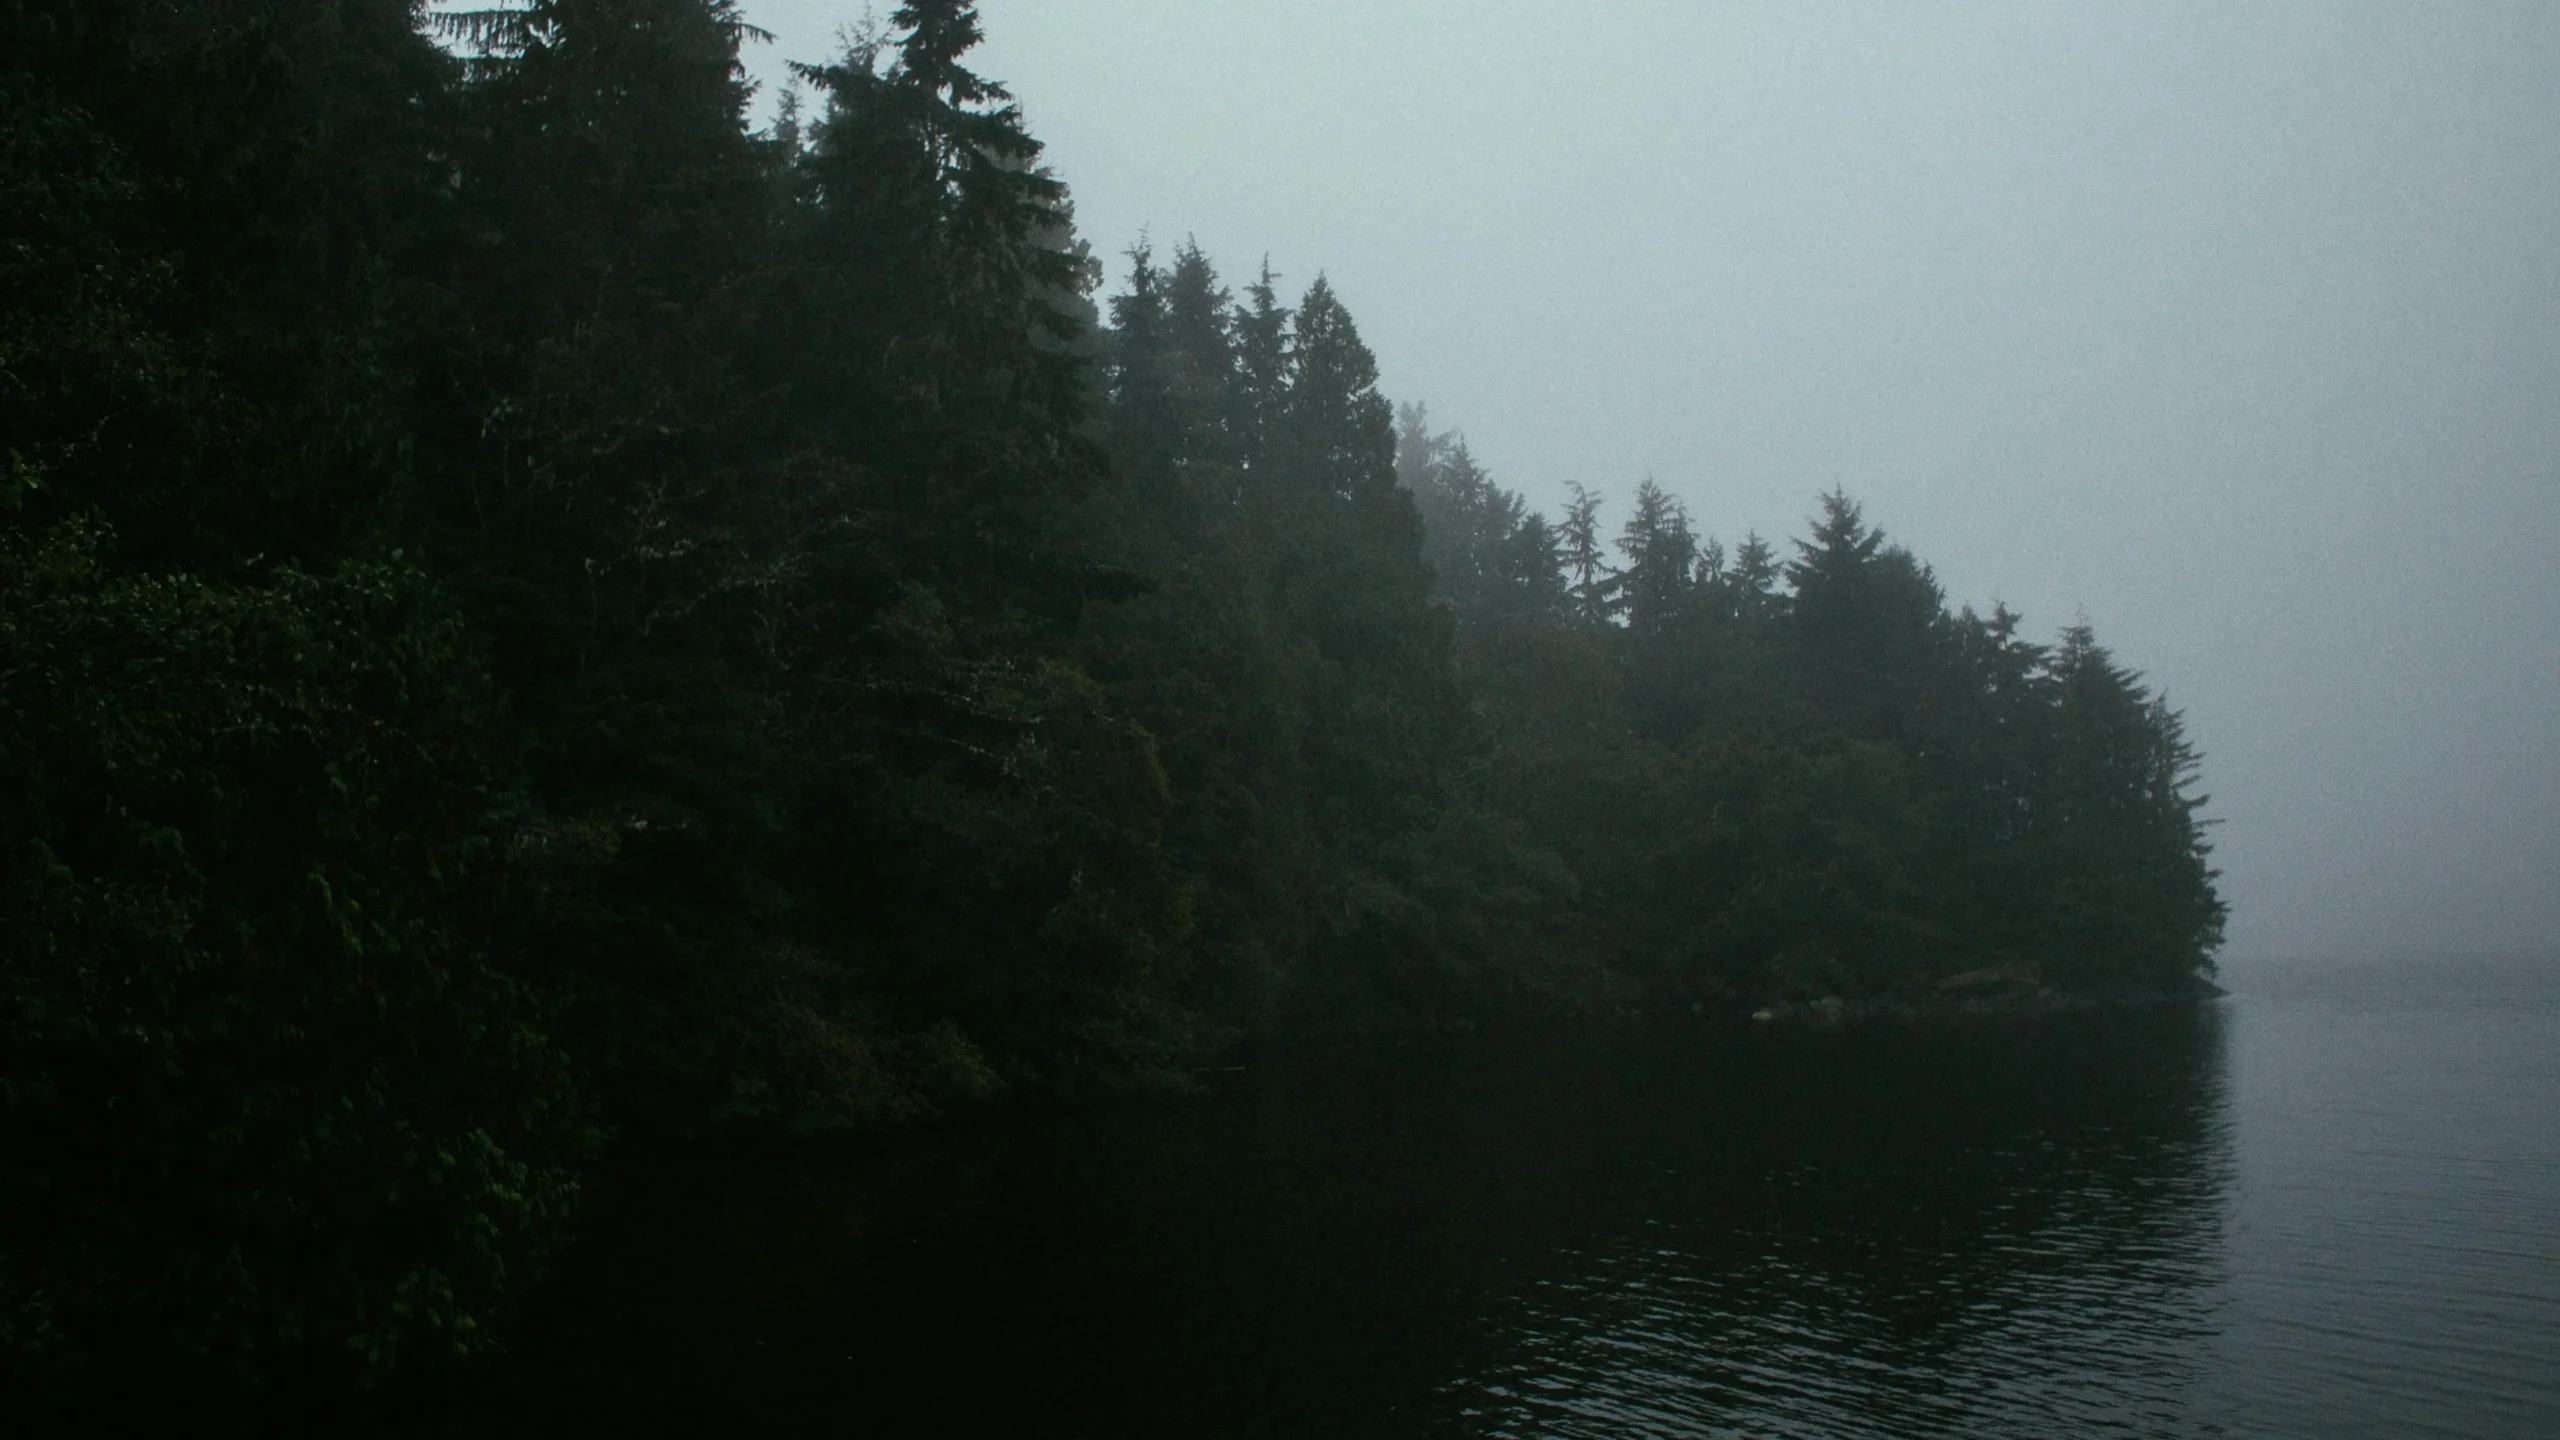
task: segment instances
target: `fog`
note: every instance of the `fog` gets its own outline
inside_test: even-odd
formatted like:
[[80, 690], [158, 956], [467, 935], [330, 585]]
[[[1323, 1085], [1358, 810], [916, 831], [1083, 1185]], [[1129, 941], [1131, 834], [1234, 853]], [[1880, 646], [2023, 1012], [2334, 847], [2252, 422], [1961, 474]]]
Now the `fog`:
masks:
[[[2560, 909], [2560, 163], [2560, 9], [2544, 6], [1869, 6], [1302, 0], [1286, 6], [992, 0], [978, 69], [1014, 88], [1100, 253], [1194, 237], [1236, 282], [1267, 256], [1290, 290], [1325, 272], [1357, 315], [1397, 399], [1425, 401], [1501, 480], [1551, 509], [1567, 480], [1624, 495], [1651, 474], [1719, 536], [1800, 534], [1815, 492], [1839, 483], [1928, 562], [1958, 602], [2007, 601], [2047, 635], [2079, 614], [2180, 706], [2204, 751], [2235, 956], [2548, 950]], [[745, 15], [778, 37], [750, 55], [760, 77], [823, 55], [859, 7], [832, 0], [746, 0]]]

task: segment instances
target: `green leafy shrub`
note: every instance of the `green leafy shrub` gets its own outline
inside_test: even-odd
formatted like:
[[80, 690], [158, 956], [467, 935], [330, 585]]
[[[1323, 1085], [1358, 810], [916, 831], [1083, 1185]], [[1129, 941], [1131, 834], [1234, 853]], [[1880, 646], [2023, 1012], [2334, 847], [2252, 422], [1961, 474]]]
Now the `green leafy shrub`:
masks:
[[138, 1327], [223, 1370], [253, 1376], [281, 1361], [337, 1356], [365, 1377], [418, 1357], [466, 1355], [485, 1346], [491, 1315], [558, 1243], [578, 1197], [573, 1168], [593, 1142], [563, 1059], [533, 1026], [529, 998], [486, 964], [474, 931], [497, 894], [508, 771], [491, 736], [495, 702], [462, 631], [416, 572], [397, 564], [346, 564], [325, 577], [283, 572], [256, 586], [110, 573], [97, 530], [74, 523], [38, 540], [0, 538], [0, 1128], [0, 1335], [18, 1366], [47, 1366]]

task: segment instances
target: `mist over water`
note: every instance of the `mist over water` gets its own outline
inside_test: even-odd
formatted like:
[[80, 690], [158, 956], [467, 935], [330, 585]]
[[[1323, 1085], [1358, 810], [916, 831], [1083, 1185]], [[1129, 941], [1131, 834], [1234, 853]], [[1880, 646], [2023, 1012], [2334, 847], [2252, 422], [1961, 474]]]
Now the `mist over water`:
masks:
[[2549, 1434], [2560, 1418], [2560, 1202], [2560, 963], [2548, 960], [2243, 965], [2232, 972], [2228, 1049], [2238, 1156], [2225, 1241], [2224, 1365], [2214, 1402], [2236, 1433], [2475, 1436]]

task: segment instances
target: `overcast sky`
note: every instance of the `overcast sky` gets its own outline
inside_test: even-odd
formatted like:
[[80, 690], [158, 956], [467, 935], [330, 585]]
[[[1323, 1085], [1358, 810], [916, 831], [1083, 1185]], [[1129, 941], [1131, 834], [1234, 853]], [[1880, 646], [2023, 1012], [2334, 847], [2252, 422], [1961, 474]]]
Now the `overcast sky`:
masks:
[[[1235, 282], [1268, 257], [1290, 291], [1324, 271], [1358, 318], [1396, 399], [1425, 401], [1500, 479], [1549, 509], [1569, 479], [1624, 497], [1648, 473], [1687, 502], [1706, 532], [1800, 534], [1816, 492], [1839, 482], [1965, 602], [2007, 601], [2047, 635], [2078, 614], [2183, 707], [2206, 756], [2234, 955], [2552, 950], [2560, 930], [2560, 5], [1874, 5], [1352, 0], [989, 0], [980, 71], [1013, 87], [1099, 252], [1195, 237]], [[826, 53], [858, 2], [745, 0], [747, 16], [780, 37], [750, 56], [760, 76]]]

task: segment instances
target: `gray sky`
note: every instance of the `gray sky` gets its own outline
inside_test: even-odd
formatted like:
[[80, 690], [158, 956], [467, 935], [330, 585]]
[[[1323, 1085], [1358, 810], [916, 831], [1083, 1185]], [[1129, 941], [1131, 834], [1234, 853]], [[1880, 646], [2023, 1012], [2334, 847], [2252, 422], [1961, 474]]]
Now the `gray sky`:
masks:
[[[1838, 481], [1937, 571], [1956, 601], [2007, 600], [2046, 634], [2085, 611], [2103, 640], [2171, 693], [2205, 751], [2235, 955], [2553, 950], [2560, 931], [2560, 5], [1885, 5], [1336, 0], [1247, 5], [1195, 0], [989, 0], [980, 70], [1013, 86], [1100, 252], [1194, 236], [1235, 282], [1268, 255], [1290, 291], [1326, 271], [1358, 319], [1398, 400], [1425, 400], [1499, 478], [1551, 510], [1567, 479], [1623, 496], [1651, 473], [1719, 536], [1800, 534], [1814, 494]], [[752, 58], [760, 75], [824, 52], [859, 0], [745, 0], [746, 14], [781, 37]]]

